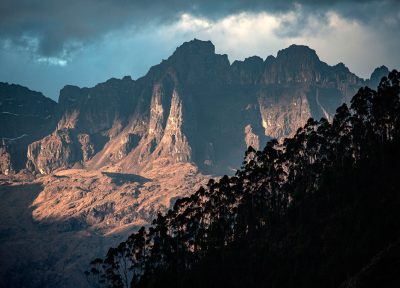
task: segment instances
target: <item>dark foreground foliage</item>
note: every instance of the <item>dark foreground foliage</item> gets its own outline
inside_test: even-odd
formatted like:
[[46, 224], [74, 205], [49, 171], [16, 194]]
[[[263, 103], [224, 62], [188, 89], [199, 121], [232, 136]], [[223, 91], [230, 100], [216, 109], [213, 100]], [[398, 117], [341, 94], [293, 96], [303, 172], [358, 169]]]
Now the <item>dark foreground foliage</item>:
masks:
[[142, 228], [117, 247], [110, 249], [105, 259], [95, 259], [86, 273], [92, 285], [103, 287], [340, 287], [400, 287], [400, 172], [400, 112], [399, 89], [400, 72], [392, 71], [387, 78], [383, 78], [376, 91], [363, 87], [352, 99], [350, 110], [345, 104], [338, 108], [332, 123], [324, 119], [317, 121], [312, 119], [291, 138], [280, 143], [271, 140], [261, 152], [248, 148], [243, 166], [233, 177], [225, 176], [216, 182], [211, 179], [206, 188], [201, 188], [189, 198], [180, 199], [166, 215], [159, 215], [148, 229]]

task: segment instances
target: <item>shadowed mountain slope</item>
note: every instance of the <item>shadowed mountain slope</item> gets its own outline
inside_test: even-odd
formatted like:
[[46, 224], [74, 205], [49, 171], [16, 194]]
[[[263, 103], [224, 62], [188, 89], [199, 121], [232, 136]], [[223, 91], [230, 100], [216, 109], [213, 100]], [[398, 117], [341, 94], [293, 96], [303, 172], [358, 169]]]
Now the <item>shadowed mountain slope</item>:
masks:
[[25, 166], [27, 150], [27, 146], [34, 141], [38, 140], [50, 133], [55, 125], [55, 111], [57, 103], [38, 92], [32, 91], [22, 86], [0, 82], [0, 174], [10, 174], [18, 171]]

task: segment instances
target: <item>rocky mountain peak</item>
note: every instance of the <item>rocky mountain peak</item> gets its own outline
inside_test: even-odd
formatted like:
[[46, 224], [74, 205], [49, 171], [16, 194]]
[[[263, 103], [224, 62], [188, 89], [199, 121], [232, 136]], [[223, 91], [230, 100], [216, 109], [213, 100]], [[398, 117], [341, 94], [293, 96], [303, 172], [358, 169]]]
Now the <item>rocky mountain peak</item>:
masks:
[[253, 56], [245, 58], [244, 63], [246, 63], [248, 65], [261, 65], [263, 63], [263, 59], [261, 57], [257, 56]]
[[280, 50], [277, 55], [277, 59], [283, 61], [293, 61], [297, 62], [307, 60], [305, 61], [315, 62], [313, 63], [320, 61], [320, 60], [315, 50], [312, 49], [307, 46], [303, 45], [299, 45], [293, 44], [292, 45], [285, 49]]
[[350, 71], [346, 65], [343, 63], [341, 62], [332, 67], [335, 69], [340, 72], [349, 73], [350, 73]]
[[382, 66], [375, 68], [375, 69], [372, 73], [369, 80], [369, 83], [371, 87], [377, 87], [382, 77], [386, 76], [389, 74], [389, 70], [386, 66], [382, 65]]
[[78, 99], [75, 98], [80, 95], [80, 89], [78, 86], [70, 85], [65, 85], [60, 91], [58, 102], [61, 105], [67, 107]]
[[175, 79], [178, 78], [191, 85], [193, 84], [197, 85], [199, 82], [216, 80], [221, 82], [222, 78], [230, 68], [230, 63], [226, 54], [223, 55], [215, 54], [215, 47], [211, 41], [204, 41], [195, 39], [188, 42], [183, 43], [168, 59], [150, 69], [149, 74], [150, 78], [160, 78], [167, 71], [168, 75]]
[[276, 83], [280, 84], [287, 83], [312, 83], [321, 79], [321, 74], [323, 73], [323, 69], [328, 65], [322, 62], [321, 62], [315, 51], [304, 45], [292, 45], [287, 48], [279, 51], [276, 58], [268, 57], [265, 62], [265, 70], [261, 81], [266, 84], [271, 83]]
[[176, 57], [184, 57], [205, 56], [209, 56], [215, 54], [215, 47], [211, 41], [203, 41], [196, 38], [192, 40], [184, 43], [176, 49], [172, 56], [169, 58]]
[[276, 58], [272, 55], [270, 55], [265, 59], [264, 63], [267, 65], [269, 65], [274, 62]]

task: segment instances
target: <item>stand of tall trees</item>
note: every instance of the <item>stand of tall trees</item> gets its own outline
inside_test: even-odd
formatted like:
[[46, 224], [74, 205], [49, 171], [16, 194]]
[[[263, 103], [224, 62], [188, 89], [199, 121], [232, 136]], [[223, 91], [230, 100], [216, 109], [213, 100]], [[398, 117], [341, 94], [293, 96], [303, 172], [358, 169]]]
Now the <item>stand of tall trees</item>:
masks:
[[400, 237], [400, 85], [400, 73], [395, 70], [382, 79], [376, 92], [367, 87], [361, 88], [351, 101], [350, 109], [345, 103], [339, 107], [331, 123], [324, 119], [317, 121], [311, 119], [291, 138], [285, 139], [282, 144], [274, 140], [269, 142], [261, 152], [248, 148], [242, 168], [232, 177], [224, 176], [218, 181], [210, 180], [206, 187], [200, 189], [189, 197], [177, 200], [173, 208], [164, 215], [159, 214], [148, 229], [142, 228], [115, 248], [111, 248], [104, 259], [95, 259], [86, 273], [88, 279], [94, 286], [103, 287], [340, 287], [379, 287], [385, 281], [384, 287], [399, 287], [399, 279], [393, 276], [367, 271], [380, 271], [382, 265], [388, 265], [392, 270], [400, 272], [399, 252], [384, 258], [386, 249], [398, 249]]

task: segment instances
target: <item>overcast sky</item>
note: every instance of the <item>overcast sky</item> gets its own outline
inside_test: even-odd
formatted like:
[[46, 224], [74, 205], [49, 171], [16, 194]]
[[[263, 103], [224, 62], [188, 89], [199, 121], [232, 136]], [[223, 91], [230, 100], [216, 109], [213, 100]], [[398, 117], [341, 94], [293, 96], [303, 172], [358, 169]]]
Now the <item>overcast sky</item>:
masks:
[[301, 1], [249, 0], [206, 0], [200, 1], [178, 0], [0, 0], [0, 81], [20, 84], [41, 92], [54, 99], [58, 99], [58, 92], [66, 84], [90, 87], [109, 78], [130, 75], [135, 79], [144, 75], [150, 67], [165, 59], [181, 44], [194, 38], [213, 41], [217, 53], [228, 54], [230, 61], [256, 55], [265, 58], [292, 44], [305, 44], [316, 50], [321, 59], [331, 65], [343, 62], [351, 71], [364, 78], [368, 78], [375, 67], [385, 65], [391, 68], [400, 68], [400, 0], [332, 1], [305, 0]]

